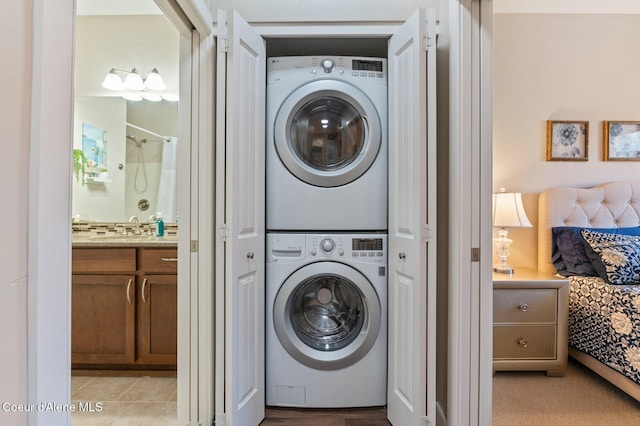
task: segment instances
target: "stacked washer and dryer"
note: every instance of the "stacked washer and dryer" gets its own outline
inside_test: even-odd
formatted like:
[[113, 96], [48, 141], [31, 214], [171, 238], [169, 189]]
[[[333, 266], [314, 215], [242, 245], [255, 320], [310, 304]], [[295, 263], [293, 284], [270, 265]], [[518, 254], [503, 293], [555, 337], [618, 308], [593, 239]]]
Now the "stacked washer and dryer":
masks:
[[266, 324], [266, 404], [272, 406], [309, 407], [323, 408], [377, 406], [386, 405], [387, 346], [387, 63], [385, 58], [310, 56], [306, 57], [271, 57], [267, 61], [266, 201], [267, 205]]

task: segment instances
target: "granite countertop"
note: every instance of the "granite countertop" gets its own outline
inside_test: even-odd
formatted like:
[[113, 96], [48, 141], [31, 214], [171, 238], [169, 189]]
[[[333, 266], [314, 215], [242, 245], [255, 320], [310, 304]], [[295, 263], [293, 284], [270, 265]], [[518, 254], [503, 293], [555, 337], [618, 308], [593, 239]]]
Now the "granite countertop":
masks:
[[166, 236], [160, 239], [154, 236], [142, 235], [81, 235], [74, 234], [72, 238], [72, 247], [122, 247], [177, 247], [178, 240], [177, 236]]

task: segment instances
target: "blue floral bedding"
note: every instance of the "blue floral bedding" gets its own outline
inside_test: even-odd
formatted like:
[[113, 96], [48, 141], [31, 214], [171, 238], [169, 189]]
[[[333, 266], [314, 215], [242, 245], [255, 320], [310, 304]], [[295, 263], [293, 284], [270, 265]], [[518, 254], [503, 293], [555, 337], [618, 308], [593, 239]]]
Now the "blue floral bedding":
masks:
[[590, 355], [606, 365], [628, 377], [636, 383], [640, 384], [640, 285], [609, 285], [601, 277], [586, 277], [572, 276], [570, 280], [569, 335], [569, 345]]

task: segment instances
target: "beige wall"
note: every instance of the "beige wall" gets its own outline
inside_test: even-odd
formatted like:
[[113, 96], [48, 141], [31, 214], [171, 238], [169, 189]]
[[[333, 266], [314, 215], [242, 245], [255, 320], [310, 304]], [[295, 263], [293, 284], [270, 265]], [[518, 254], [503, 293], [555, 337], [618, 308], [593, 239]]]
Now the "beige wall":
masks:
[[[550, 187], [561, 186], [587, 187], [601, 182], [637, 179], [640, 175], [640, 162], [602, 162], [602, 120], [640, 120], [638, 73], [640, 69], [640, 54], [633, 47], [640, 45], [640, 15], [526, 14], [496, 14], [494, 21], [494, 190], [504, 187], [509, 191], [522, 192], [528, 216], [534, 225], [534, 229], [513, 229], [509, 234], [513, 241], [510, 264], [537, 267], [537, 200], [539, 193]], [[588, 162], [546, 162], [546, 120], [585, 120], [590, 122]]]
[[[0, 350], [0, 402], [26, 403], [27, 341], [27, 214], [30, 107], [31, 57], [31, 2], [19, 2], [11, 7], [5, 7], [0, 20], [0, 36], [4, 41], [0, 50], [0, 115], [1, 119], [0, 136], [2, 151], [0, 158], [0, 196], [2, 200], [0, 214], [3, 220], [2, 236], [0, 241], [0, 340], [2, 344]], [[0, 406], [0, 424], [20, 424], [27, 421], [24, 413], [6, 413]]]

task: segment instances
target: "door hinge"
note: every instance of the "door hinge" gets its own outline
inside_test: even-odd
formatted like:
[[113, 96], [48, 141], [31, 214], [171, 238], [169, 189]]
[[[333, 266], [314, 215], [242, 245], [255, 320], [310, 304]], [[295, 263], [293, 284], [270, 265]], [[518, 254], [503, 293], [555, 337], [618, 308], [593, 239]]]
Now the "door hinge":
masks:
[[226, 242], [228, 237], [228, 229], [226, 224], [223, 224], [219, 226], [218, 237], [219, 241], [224, 242]]
[[192, 253], [194, 253], [198, 252], [198, 240], [191, 240], [190, 245], [190, 249]]
[[424, 242], [428, 243], [431, 242], [434, 236], [434, 231], [432, 227], [428, 224], [425, 224], [424, 227], [424, 231], [423, 236]]
[[213, 418], [211, 422], [211, 426], [226, 426], [227, 422], [227, 418], [226, 414], [218, 414]]
[[226, 37], [220, 36], [218, 38], [218, 50], [225, 53], [228, 52], [229, 48], [228, 44], [228, 40]]
[[424, 425], [429, 426], [433, 425], [433, 424], [428, 416], [422, 416], [421, 419]]
[[480, 260], [480, 248], [477, 248], [475, 247], [471, 249], [471, 261], [474, 262], [479, 262]]

